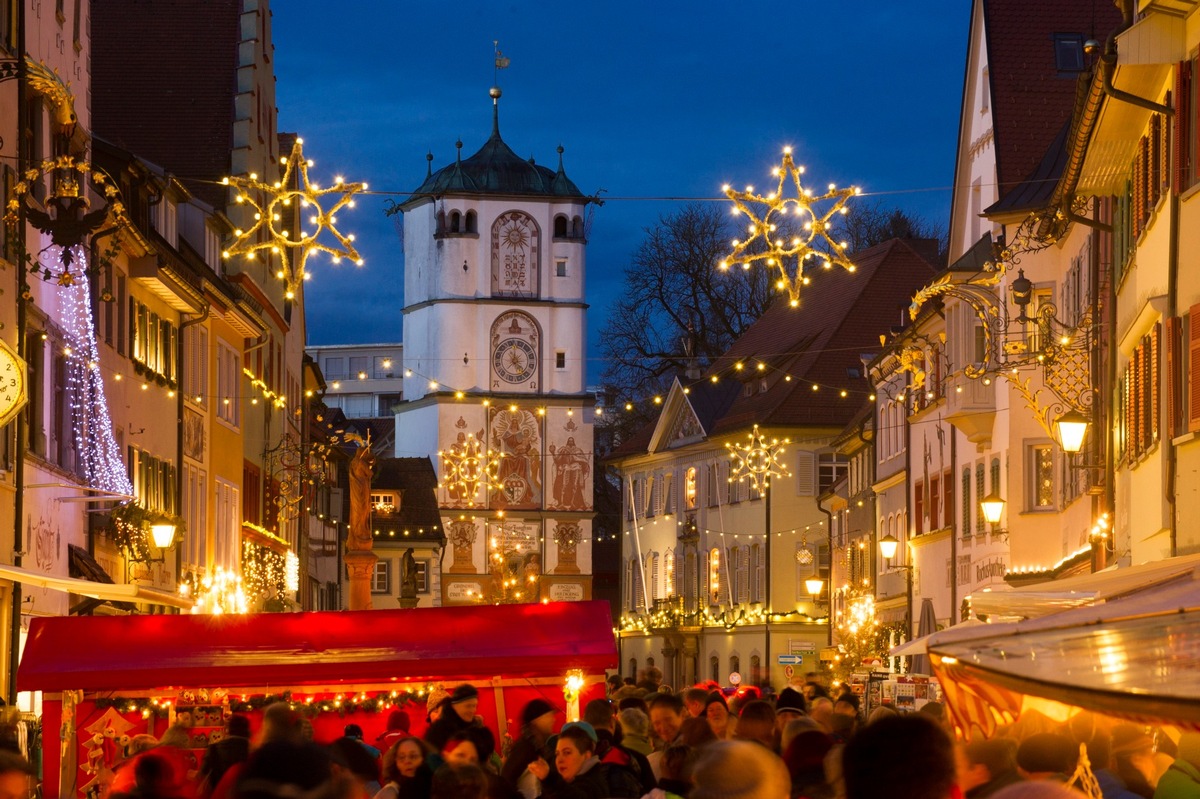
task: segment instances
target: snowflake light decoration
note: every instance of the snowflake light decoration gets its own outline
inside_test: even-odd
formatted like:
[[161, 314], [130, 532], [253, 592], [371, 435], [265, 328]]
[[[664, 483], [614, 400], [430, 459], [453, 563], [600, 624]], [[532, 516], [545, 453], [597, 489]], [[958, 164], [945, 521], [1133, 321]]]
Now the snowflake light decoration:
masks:
[[[833, 218], [848, 213], [847, 201], [861, 192], [857, 187], [839, 189], [830, 183], [827, 192], [818, 196], [801, 184], [800, 176], [806, 170], [793, 161], [791, 147], [785, 147], [783, 153], [782, 165], [772, 170], [772, 176], [779, 178], [776, 190], [764, 196], [755, 194], [752, 186], [738, 192], [727, 185], [722, 190], [735, 203], [734, 214], [748, 217], [749, 238], [732, 240], [732, 253], [718, 265], [725, 271], [737, 264], [748, 270], [754, 263], [761, 263], [778, 276], [775, 282], [776, 290], [787, 290], [791, 307], [798, 307], [801, 288], [810, 282], [809, 272], [817, 268], [832, 269], [835, 265], [854, 273], [855, 267], [846, 254], [847, 243], [833, 239]], [[795, 196], [785, 196], [785, 185], [788, 181], [794, 186]]]
[[496, 481], [502, 453], [485, 448], [483, 442], [472, 433], [467, 433], [463, 439], [451, 445], [448, 450], [438, 452], [445, 469], [444, 478], [438, 487], [448, 490], [459, 498], [465, 499], [468, 507], [475, 507], [478, 488], [482, 484], [488, 488], [500, 488]]
[[[254, 224], [247, 230], [236, 229], [234, 243], [222, 255], [227, 258], [237, 254], [253, 259], [259, 250], [279, 255], [281, 265], [275, 276], [285, 283], [286, 297], [293, 300], [302, 282], [310, 277], [305, 267], [308, 257], [318, 252], [329, 254], [335, 264], [345, 257], [362, 267], [363, 260], [353, 245], [354, 235], [339, 232], [336, 215], [344, 207], [355, 207], [354, 195], [367, 189], [367, 183], [347, 183], [339, 176], [332, 187], [323, 190], [309, 180], [308, 169], [313, 163], [302, 156], [303, 139], [297, 138], [289, 157], [280, 161], [286, 166], [283, 177], [272, 184], [263, 183], [254, 172], [247, 177], [227, 177], [222, 182], [237, 189], [235, 201], [249, 206], [254, 212]], [[300, 214], [300, 229], [295, 239], [287, 226], [292, 210]], [[321, 234], [327, 231], [337, 244], [323, 242]], [[327, 209], [321, 203], [333, 202]]]
[[789, 439], [772, 438], [768, 441], [760, 432], [759, 427], [756, 423], [745, 444], [725, 443], [732, 462], [729, 479], [730, 483], [747, 481], [760, 493], [766, 493], [772, 477], [789, 477], [790, 473], [783, 464], [781, 457], [785, 451], [785, 445], [790, 443]]

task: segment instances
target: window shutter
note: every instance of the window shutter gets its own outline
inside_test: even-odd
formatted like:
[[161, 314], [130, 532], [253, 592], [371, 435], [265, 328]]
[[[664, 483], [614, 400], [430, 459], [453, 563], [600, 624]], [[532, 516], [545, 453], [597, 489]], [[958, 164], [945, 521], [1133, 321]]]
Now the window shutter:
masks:
[[739, 559], [738, 572], [739, 570], [738, 591], [738, 599], [739, 603], [747, 603], [749, 599], [750, 571], [749, 566], [749, 547], [743, 546], [736, 549]]
[[1140, 236], [1142, 216], [1145, 205], [1144, 184], [1143, 175], [1145, 156], [1144, 158], [1145, 137], [1140, 140], [1134, 159], [1132, 208], [1131, 221], [1132, 238], [1134, 242]]
[[1166, 426], [1168, 436], [1173, 437], [1180, 428], [1180, 393], [1181, 385], [1180, 358], [1180, 335], [1181, 321], [1179, 317], [1171, 317], [1166, 320], [1166, 351], [1167, 395]]
[[1153, 445], [1161, 438], [1160, 391], [1161, 371], [1160, 367], [1162, 330], [1162, 323], [1155, 324], [1150, 337], [1150, 346], [1148, 370], [1149, 429], [1148, 446]]
[[1161, 117], [1156, 114], [1151, 116], [1148, 140], [1149, 155], [1148, 160], [1148, 184], [1147, 188], [1148, 200], [1148, 212], [1155, 208], [1160, 195], [1161, 179]]
[[1189, 59], [1177, 63], [1174, 95], [1176, 111], [1172, 119], [1172, 140], [1174, 174], [1173, 181], [1174, 193], [1177, 195], [1187, 188], [1189, 173], [1189, 150], [1190, 102], [1191, 63]]
[[1188, 431], [1200, 431], [1200, 304], [1191, 306], [1189, 314], [1188, 347], [1186, 365], [1181, 364], [1183, 372], [1187, 375]]
[[810, 497], [815, 496], [816, 490], [815, 455], [811, 452], [802, 450], [797, 452], [796, 483], [798, 496]]

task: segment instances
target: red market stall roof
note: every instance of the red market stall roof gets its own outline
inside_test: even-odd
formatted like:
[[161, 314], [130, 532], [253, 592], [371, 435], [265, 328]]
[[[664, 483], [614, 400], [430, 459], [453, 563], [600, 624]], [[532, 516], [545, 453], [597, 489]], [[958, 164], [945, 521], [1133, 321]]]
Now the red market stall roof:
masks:
[[200, 686], [276, 686], [381, 682], [396, 680], [468, 680], [562, 676], [569, 668], [595, 674], [618, 665], [608, 602], [578, 602], [392, 610], [239, 615], [159, 615], [37, 618], [32, 621], [17, 677], [18, 691], [123, 691]]

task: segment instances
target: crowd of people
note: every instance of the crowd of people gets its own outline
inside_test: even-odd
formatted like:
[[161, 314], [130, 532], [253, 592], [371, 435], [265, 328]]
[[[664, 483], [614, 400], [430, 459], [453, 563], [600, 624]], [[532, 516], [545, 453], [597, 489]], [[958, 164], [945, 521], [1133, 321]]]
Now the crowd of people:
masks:
[[[368, 744], [358, 724], [346, 724], [343, 736], [323, 746], [312, 741], [312, 726], [289, 704], [268, 705], [253, 743], [245, 716], [231, 716], [225, 738], [209, 746], [199, 770], [188, 771], [169, 732], [119, 767], [104, 799], [587, 799], [996, 799], [1200, 799], [1200, 734], [1184, 733], [1177, 741], [1150, 728], [1081, 713], [1061, 724], [1032, 712], [991, 738], [958, 738], [941, 703], [931, 702], [911, 714], [880, 706], [864, 717], [854, 692], [832, 695], [818, 678], [768, 697], [756, 689], [728, 691], [709, 683], [674, 692], [653, 671], [637, 684], [610, 683], [606, 697], [585, 703], [579, 721], [563, 723], [562, 710], [543, 698], [532, 699], [520, 712], [520, 735], [499, 742], [479, 715], [479, 693], [468, 683], [432, 697], [423, 735], [410, 734], [407, 713], [393, 710], [385, 734]], [[18, 757], [0, 753], [0, 799], [28, 799], [32, 769]]]

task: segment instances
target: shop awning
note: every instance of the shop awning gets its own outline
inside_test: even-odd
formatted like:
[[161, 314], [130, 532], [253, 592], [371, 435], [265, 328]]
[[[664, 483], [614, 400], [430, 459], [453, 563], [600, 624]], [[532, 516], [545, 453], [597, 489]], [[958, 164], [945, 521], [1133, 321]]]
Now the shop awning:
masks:
[[1090, 574], [1081, 575], [1010, 590], [976, 592], [969, 597], [972, 609], [977, 615], [1005, 619], [1033, 618], [1061, 612], [1073, 608], [1111, 600], [1179, 580], [1190, 580], [1200, 576], [1200, 554], [1172, 558], [1121, 568], [1114, 568]]
[[617, 653], [607, 601], [394, 610], [238, 615], [158, 615], [76, 618], [65, 617], [33, 619], [16, 680], [20, 691], [45, 690], [123, 691], [202, 686], [226, 687], [354, 684], [408, 680], [468, 680], [562, 676], [569, 668], [595, 674], [617, 665]]
[[1126, 598], [1014, 624], [979, 626], [971, 640], [945, 641], [935, 637], [928, 643], [935, 670], [947, 691], [947, 699], [964, 727], [978, 726], [986, 732], [1019, 716], [1030, 697], [1131, 719], [1163, 721], [1200, 728], [1200, 580], [1182, 579]]
[[66, 592], [105, 601], [130, 602], [154, 604], [190, 610], [194, 603], [192, 599], [138, 584], [114, 584], [59, 576], [33, 571], [10, 565], [0, 564], [0, 578], [40, 588]]

